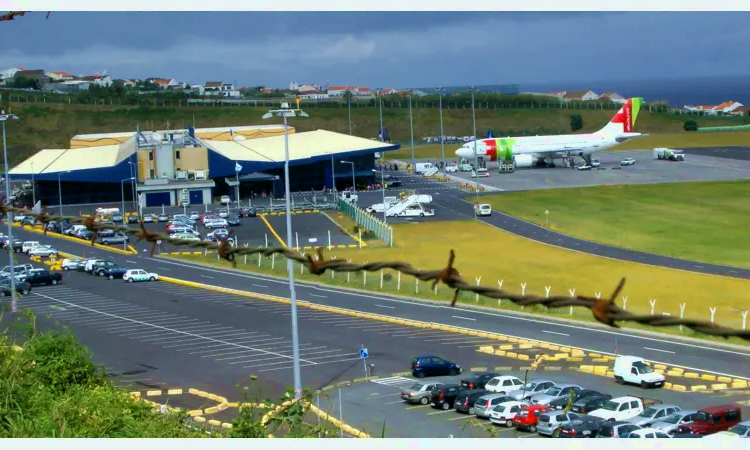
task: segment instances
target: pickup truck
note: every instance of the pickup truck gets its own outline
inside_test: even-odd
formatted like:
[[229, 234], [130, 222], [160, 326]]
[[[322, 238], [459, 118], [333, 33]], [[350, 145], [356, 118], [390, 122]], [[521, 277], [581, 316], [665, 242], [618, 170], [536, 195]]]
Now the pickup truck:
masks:
[[613, 398], [605, 403], [603, 407], [590, 412], [589, 415], [607, 420], [622, 421], [635, 417], [642, 413], [645, 407], [663, 403], [658, 400], [648, 399], [632, 396], [625, 396], [623, 397]]
[[61, 282], [63, 278], [62, 274], [55, 272], [51, 272], [47, 270], [32, 270], [28, 275], [25, 280], [33, 286], [38, 285], [56, 285]]

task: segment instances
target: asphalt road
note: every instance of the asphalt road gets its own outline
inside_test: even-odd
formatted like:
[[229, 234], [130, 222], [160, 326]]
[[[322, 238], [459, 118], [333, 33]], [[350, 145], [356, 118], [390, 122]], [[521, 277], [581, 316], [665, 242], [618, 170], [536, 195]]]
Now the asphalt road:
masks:
[[[440, 306], [368, 293], [352, 293], [334, 288], [324, 288], [297, 282], [297, 293], [300, 300], [366, 312], [500, 333], [512, 336], [549, 342], [607, 354], [635, 354], [656, 362], [723, 375], [750, 378], [750, 352], [715, 348], [710, 343], [696, 344], [673, 341], [668, 338], [640, 336], [617, 330], [583, 328], [576, 324], [567, 324], [494, 312]], [[193, 264], [149, 257], [144, 252], [140, 255], [122, 255], [91, 247], [81, 243], [65, 241], [17, 229], [15, 231], [21, 239], [33, 239], [52, 244], [59, 250], [81, 255], [85, 249], [87, 257], [101, 256], [127, 267], [137, 267], [168, 276], [208, 284], [287, 298], [290, 292], [285, 280], [215, 268], [208, 268]], [[385, 351], [375, 343], [353, 341], [355, 345], [365, 345], [373, 353]]]

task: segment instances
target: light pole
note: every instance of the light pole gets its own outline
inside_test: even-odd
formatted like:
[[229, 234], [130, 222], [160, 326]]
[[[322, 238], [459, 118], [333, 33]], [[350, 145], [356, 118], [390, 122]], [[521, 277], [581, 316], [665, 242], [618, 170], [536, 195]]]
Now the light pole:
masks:
[[[471, 93], [472, 99], [472, 115], [473, 123], [474, 145], [474, 163], [475, 167], [476, 187], [476, 201], [478, 205], [479, 197], [478, 193], [479, 191], [479, 174], [477, 142], [476, 120], [475, 111], [475, 93], [477, 89], [473, 85], [468, 88]], [[475, 220], [478, 220], [478, 217], [475, 213]]]
[[349, 129], [349, 134], [352, 135], [352, 128], [351, 107], [351, 91], [347, 88], [346, 92], [347, 100], [348, 111]]
[[[135, 173], [137, 170], [136, 164], [131, 161], [128, 161], [132, 181], [131, 184], [132, 195], [133, 205], [133, 212], [136, 212], [137, 207], [136, 206], [136, 191], [135, 187], [137, 178], [137, 173]], [[126, 213], [123, 209], [123, 215]], [[138, 155], [135, 152], [134, 155]], [[131, 157], [132, 160], [132, 154]]]
[[442, 103], [442, 96], [445, 91], [445, 87], [439, 87], [435, 90], [437, 90], [439, 94], [439, 105], [440, 127], [440, 132], [442, 164], [442, 168], [443, 176], [446, 177], [445, 149], [444, 147], [445, 139], [443, 126]]
[[[133, 177], [132, 177], [121, 180], [121, 190], [122, 212], [123, 221], [125, 224], [124, 216], [125, 218], [125, 207], [124, 186], [124, 182], [127, 181], [131, 181], [132, 183]], [[127, 249], [127, 245], [128, 241], [127, 239], [123, 243], [123, 249]]]
[[36, 206], [35, 191], [34, 179], [34, 175], [33, 162], [31, 164], [31, 174], [32, 194], [32, 209]]
[[70, 171], [67, 171], [63, 172], [59, 172], [58, 174], [58, 178], [59, 208], [59, 213], [61, 217], [62, 215], [62, 204], [61, 183], [61, 175], [64, 173], [70, 173]]
[[332, 152], [331, 154], [331, 158], [332, 178], [332, 186], [334, 198], [334, 201], [337, 197], [337, 190], [335, 180], [335, 171], [334, 156]]
[[[7, 248], [9, 253], [11, 300], [12, 312], [17, 312], [16, 297], [15, 278], [12, 229], [13, 213], [9, 211], [7, 215], [8, 233], [8, 243]], [[6, 130], [6, 121], [9, 119], [20, 120], [20, 118], [8, 111], [7, 115], [3, 109], [0, 113], [0, 121], [2, 122], [3, 136], [4, 168], [5, 167], [6, 202], [12, 203], [10, 199], [10, 186], [9, 171], [7, 153]]]
[[238, 210], [238, 214], [240, 213], [239, 211], [241, 207], [240, 204], [240, 190], [239, 173], [242, 169], [242, 167], [239, 163], [235, 162], [236, 180], [237, 184], [236, 189], [236, 198]]
[[375, 169], [372, 169], [373, 172], [380, 172], [381, 176], [382, 200], [383, 198], [383, 214], [384, 222], [388, 223], [387, 222], [387, 218], [386, 214], [387, 210], [387, 207], [385, 199], [385, 195], [384, 176], [384, 171], [379, 171]]
[[352, 169], [353, 187], [353, 192], [356, 192], [356, 187], [355, 168], [355, 163], [353, 162], [346, 161], [342, 160], [341, 163], [351, 164], [352, 165]]
[[416, 173], [415, 159], [414, 152], [414, 142], [413, 125], [412, 102], [413, 89], [411, 88], [409, 96], [409, 109], [410, 123], [411, 145], [411, 160], [413, 173]]
[[[283, 118], [285, 143], [285, 165], [284, 169], [285, 181], [286, 218], [287, 238], [287, 248], [292, 244], [292, 231], [290, 197], [291, 199], [289, 167], [290, 163], [289, 158], [289, 139], [287, 121], [287, 117], [295, 117], [298, 113], [302, 117], [309, 117], [308, 114], [300, 109], [290, 109], [288, 103], [281, 103], [281, 109], [275, 110], [270, 110], [261, 117], [264, 119], [268, 119], [280, 114]], [[297, 318], [297, 302], [294, 281], [294, 269], [292, 259], [287, 259], [287, 267], [289, 279], [291, 307], [291, 311], [293, 356], [293, 371], [295, 395], [295, 399], [300, 399], [302, 395], [302, 389], [300, 369], [299, 340]]]
[[384, 135], [383, 122], [382, 97], [382, 93], [383, 89], [381, 88], [377, 88], [376, 91], [376, 95], [378, 96], [379, 102], [379, 112], [380, 128], [380, 132], [379, 132], [381, 143], [384, 143], [385, 137]]

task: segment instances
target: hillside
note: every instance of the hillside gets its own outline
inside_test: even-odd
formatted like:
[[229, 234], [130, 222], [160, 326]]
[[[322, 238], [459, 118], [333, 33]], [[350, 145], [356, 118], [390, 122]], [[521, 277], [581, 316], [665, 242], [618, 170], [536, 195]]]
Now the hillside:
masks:
[[[70, 138], [76, 134], [133, 131], [138, 125], [145, 130], [153, 130], [183, 127], [194, 120], [196, 127], [240, 126], [280, 122], [278, 118], [265, 121], [260, 118], [268, 109], [241, 106], [175, 107], [124, 107], [48, 104], [16, 104], [12, 111], [23, 119], [19, 122], [9, 123], [7, 134], [10, 164], [15, 165], [37, 150], [48, 148], [68, 148]], [[583, 116], [584, 128], [580, 132], [591, 132], [603, 126], [615, 113], [611, 110], [596, 110], [503, 108], [499, 109], [477, 109], [477, 133], [482, 136], [490, 126], [496, 135], [509, 135], [570, 133], [570, 115], [575, 113]], [[349, 131], [347, 108], [318, 108], [310, 104], [304, 108], [311, 117], [307, 119], [292, 119], [292, 124], [300, 131], [323, 129], [344, 133]], [[687, 117], [642, 111], [638, 117], [637, 130], [646, 133], [682, 133], [682, 126]], [[379, 124], [379, 108], [360, 105], [352, 108], [352, 128], [355, 135], [369, 138], [376, 137]], [[408, 143], [410, 138], [408, 108], [383, 108], [383, 121], [394, 142]], [[440, 122], [437, 108], [413, 108], [414, 140], [420, 143], [423, 136], [436, 136], [440, 134]], [[443, 109], [445, 135], [473, 135], [471, 109]], [[750, 117], [692, 117], [701, 126], [736, 125], [750, 123]]]

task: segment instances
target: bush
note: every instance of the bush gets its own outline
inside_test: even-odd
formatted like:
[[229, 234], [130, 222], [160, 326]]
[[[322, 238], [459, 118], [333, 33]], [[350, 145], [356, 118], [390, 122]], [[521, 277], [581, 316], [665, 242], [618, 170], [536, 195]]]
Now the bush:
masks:
[[570, 116], [570, 126], [572, 131], [574, 132], [579, 130], [583, 128], [584, 126], [583, 120], [581, 115], [579, 114], [574, 114]]
[[693, 131], [697, 131], [698, 127], [697, 123], [693, 120], [686, 120], [683, 126], [684, 130], [688, 132]]

